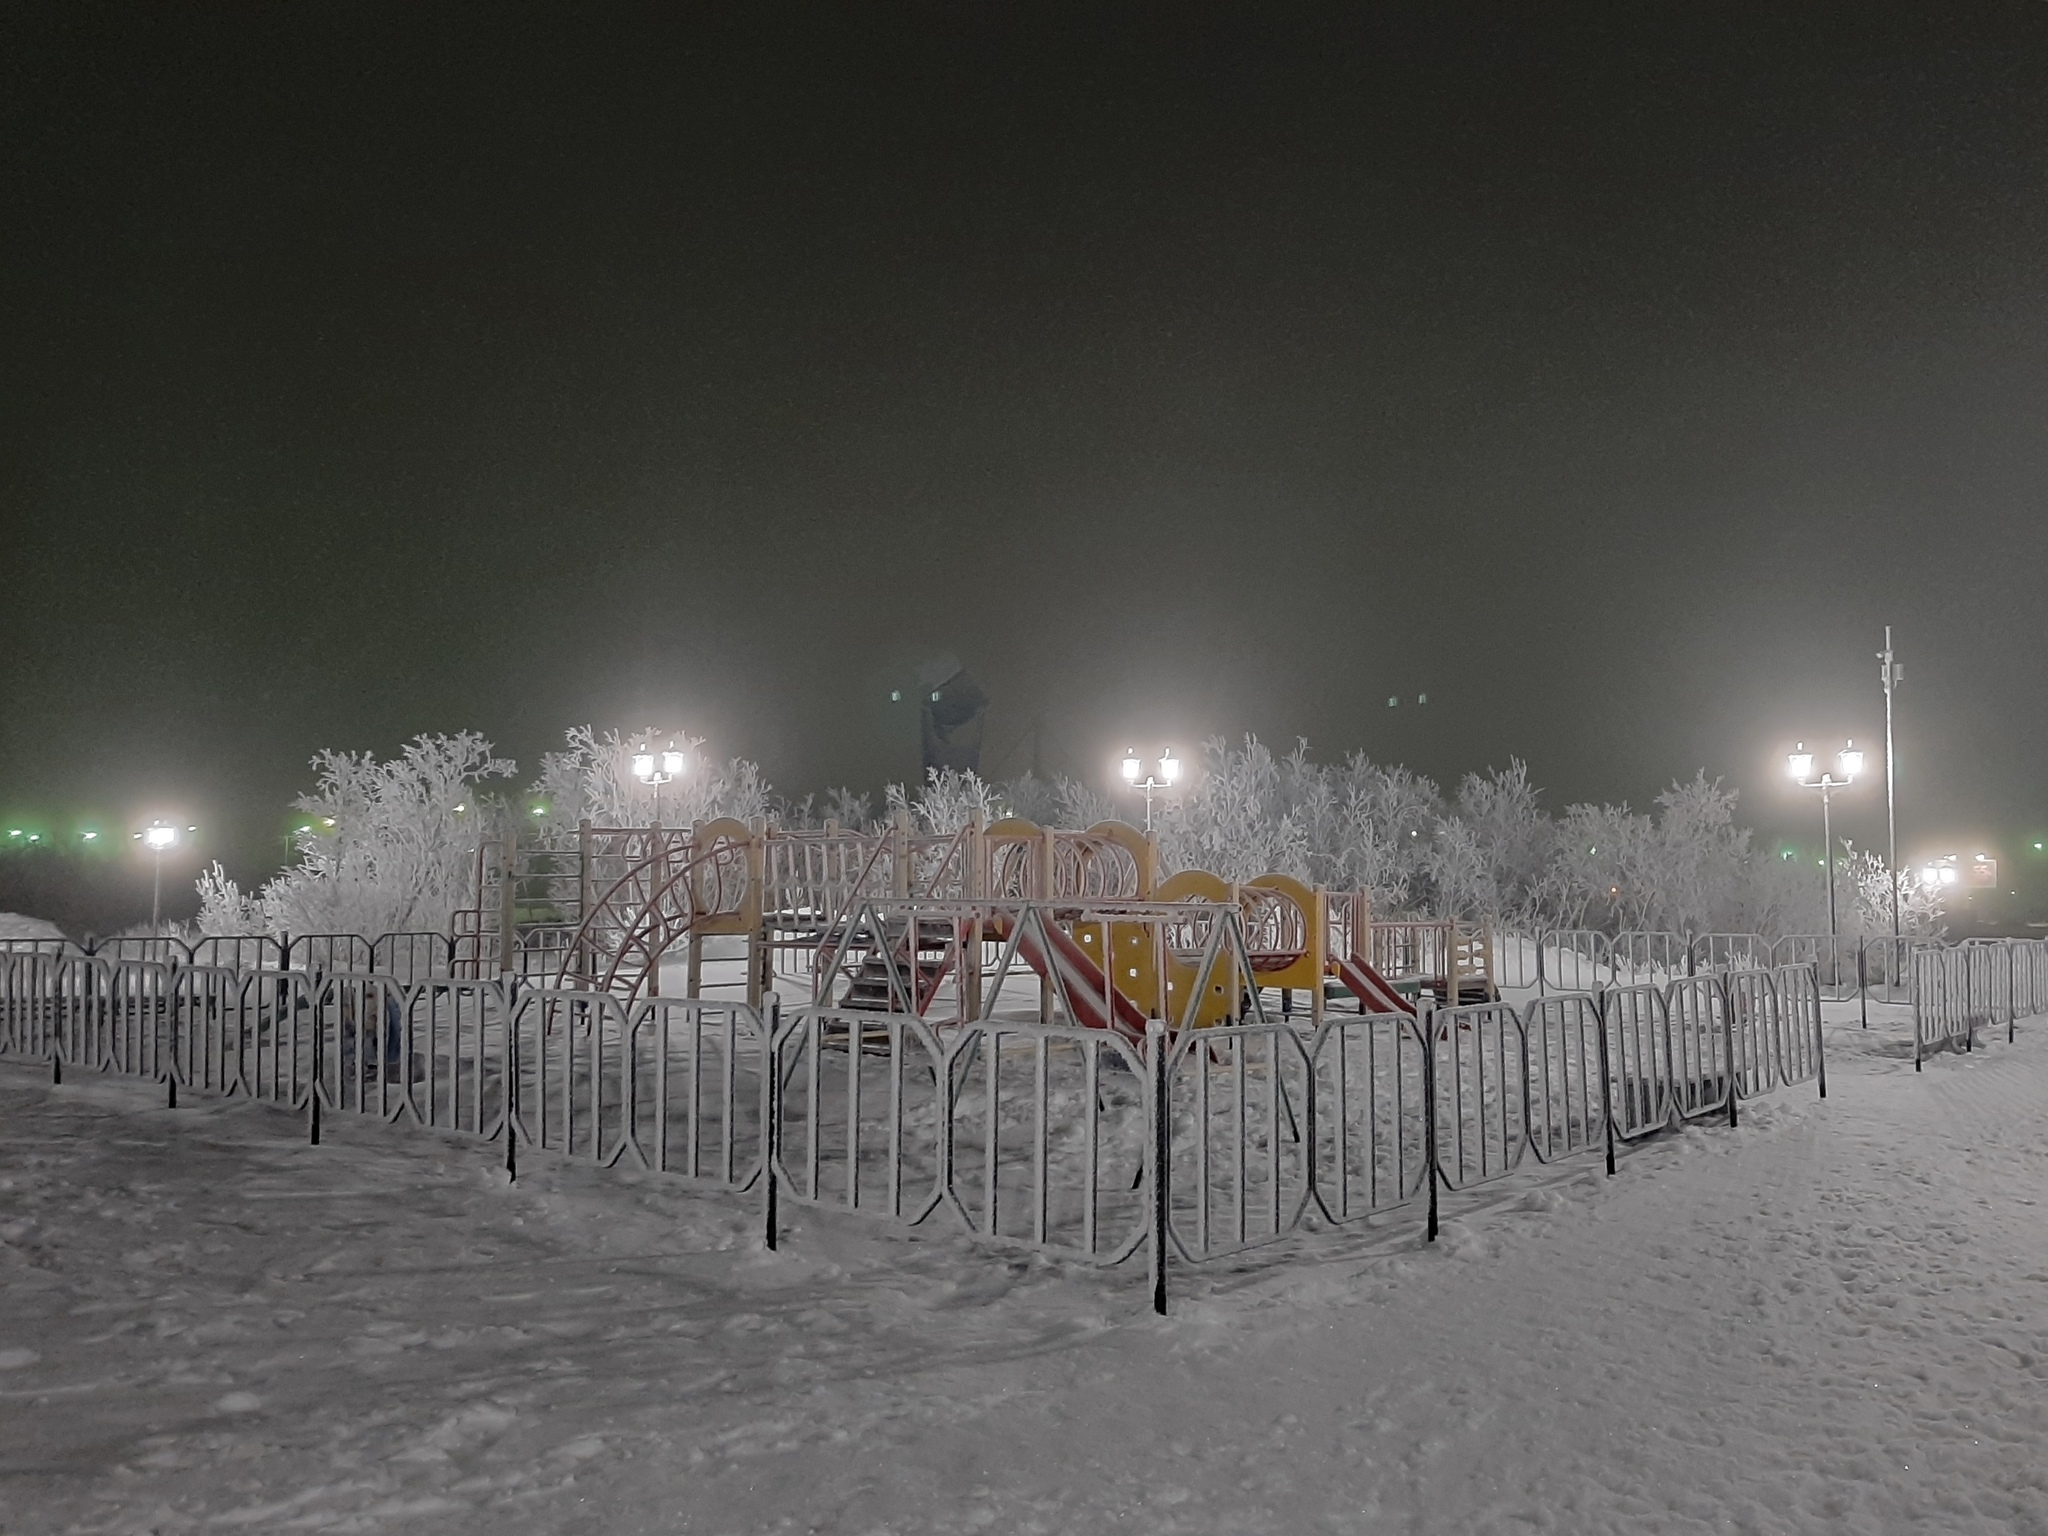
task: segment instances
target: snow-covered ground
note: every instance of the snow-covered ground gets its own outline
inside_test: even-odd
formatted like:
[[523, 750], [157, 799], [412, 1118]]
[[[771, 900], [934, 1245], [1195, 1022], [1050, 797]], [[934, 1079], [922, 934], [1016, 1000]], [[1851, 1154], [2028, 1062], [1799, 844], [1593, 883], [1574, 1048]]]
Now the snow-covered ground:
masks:
[[1875, 1029], [1831, 1026], [1830, 1100], [1796, 1088], [1749, 1107], [1740, 1130], [1702, 1127], [1627, 1151], [1612, 1181], [1593, 1158], [1448, 1201], [1445, 1240], [1425, 1250], [1416, 1214], [1397, 1213], [1363, 1234], [1318, 1234], [1224, 1271], [1175, 1271], [1173, 1316], [1151, 1317], [1139, 1266], [1099, 1274], [797, 1209], [779, 1254], [762, 1250], [755, 1204], [534, 1155], [508, 1188], [492, 1148], [334, 1119], [315, 1149], [297, 1119], [246, 1104], [192, 1103], [168, 1112], [146, 1087], [0, 1070], [0, 1532], [765, 1532], [1617, 1532], [2048, 1533], [2048, 1022], [1915, 1072], [1897, 1009]]

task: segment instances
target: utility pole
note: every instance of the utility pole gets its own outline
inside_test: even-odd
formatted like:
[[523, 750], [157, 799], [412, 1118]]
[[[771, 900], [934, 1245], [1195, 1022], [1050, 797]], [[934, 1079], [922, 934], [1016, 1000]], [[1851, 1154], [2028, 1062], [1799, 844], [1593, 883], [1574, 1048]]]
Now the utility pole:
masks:
[[1888, 836], [1888, 871], [1891, 887], [1892, 928], [1894, 941], [1892, 968], [1896, 971], [1901, 930], [1895, 807], [1895, 759], [1893, 729], [1893, 694], [1895, 685], [1903, 679], [1903, 667], [1894, 660], [1891, 626], [1886, 625], [1884, 649], [1879, 655], [1882, 666], [1881, 677], [1885, 701], [1885, 751]]

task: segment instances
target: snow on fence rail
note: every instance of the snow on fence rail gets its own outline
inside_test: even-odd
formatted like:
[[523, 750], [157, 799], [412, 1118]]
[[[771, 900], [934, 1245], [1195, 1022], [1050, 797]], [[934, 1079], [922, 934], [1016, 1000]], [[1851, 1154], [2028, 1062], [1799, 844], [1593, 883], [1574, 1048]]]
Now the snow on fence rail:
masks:
[[[0, 1056], [47, 1062], [60, 1083], [66, 1070], [117, 1073], [161, 1083], [173, 1108], [180, 1088], [246, 1097], [303, 1113], [316, 1143], [324, 1115], [443, 1129], [503, 1145], [509, 1173], [521, 1147], [685, 1177], [712, 1188], [761, 1194], [767, 1243], [776, 1244], [782, 1199], [915, 1226], [928, 1223], [1105, 1267], [1146, 1255], [1156, 1307], [1164, 1310], [1167, 1262], [1196, 1265], [1427, 1201], [1427, 1235], [1437, 1236], [1439, 1199], [1542, 1164], [1602, 1151], [1613, 1173], [1615, 1145], [1689, 1119], [1737, 1114], [1739, 1101], [1823, 1076], [1818, 976], [1807, 964], [1544, 997], [1521, 1009], [1497, 1002], [1408, 1014], [1327, 1015], [1321, 1025], [1260, 1018], [1171, 1034], [1155, 1020], [1143, 1038], [989, 1018], [942, 1029], [913, 1016], [815, 1007], [761, 1012], [742, 1004], [535, 988], [521, 981], [225, 966], [24, 950], [0, 955]], [[2029, 965], [2026, 996], [2048, 998], [2048, 967]], [[2002, 952], [1986, 948], [1962, 964], [1985, 968]]]

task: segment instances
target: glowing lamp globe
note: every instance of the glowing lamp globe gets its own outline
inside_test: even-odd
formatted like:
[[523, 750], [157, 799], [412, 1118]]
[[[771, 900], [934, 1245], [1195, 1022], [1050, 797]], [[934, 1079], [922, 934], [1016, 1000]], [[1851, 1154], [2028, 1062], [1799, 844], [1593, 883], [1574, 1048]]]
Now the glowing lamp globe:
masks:
[[1788, 774], [1795, 779], [1803, 781], [1811, 777], [1814, 759], [1813, 754], [1804, 750], [1803, 741], [1787, 758]]
[[1170, 785], [1178, 781], [1181, 765], [1170, 747], [1160, 760], [1160, 775], [1163, 782]]
[[1845, 781], [1851, 780], [1863, 771], [1866, 754], [1854, 748], [1852, 742], [1847, 744], [1838, 756], [1838, 763]]
[[654, 753], [650, 750], [636, 750], [631, 759], [631, 766], [634, 776], [644, 781], [652, 778], [654, 771]]
[[662, 772], [671, 778], [679, 776], [684, 772], [684, 753], [672, 744], [662, 753]]
[[1134, 751], [1128, 753], [1121, 765], [1121, 773], [1125, 782], [1135, 784], [1140, 776], [1141, 764]]
[[177, 837], [177, 828], [166, 824], [156, 823], [146, 829], [142, 837], [147, 846], [156, 851], [160, 852], [174, 844]]

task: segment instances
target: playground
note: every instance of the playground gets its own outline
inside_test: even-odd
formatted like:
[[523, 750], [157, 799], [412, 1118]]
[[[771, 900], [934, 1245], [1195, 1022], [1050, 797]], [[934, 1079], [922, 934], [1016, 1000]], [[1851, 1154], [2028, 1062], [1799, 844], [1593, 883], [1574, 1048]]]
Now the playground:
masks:
[[[157, 1083], [165, 1094], [246, 1099], [303, 1115], [310, 1142], [337, 1118], [455, 1132], [491, 1147], [509, 1177], [528, 1150], [675, 1176], [752, 1202], [766, 1246], [782, 1242], [790, 1210], [824, 1207], [1108, 1267], [1143, 1261], [1155, 1310], [1169, 1308], [1169, 1272], [1406, 1212], [1433, 1241], [1445, 1210], [1494, 1183], [1579, 1158], [1616, 1168], [1619, 1148], [1687, 1124], [1736, 1124], [1745, 1105], [1798, 1086], [1826, 1095], [1820, 1009], [1834, 966], [1729, 937], [1506, 935], [1452, 920], [1376, 919], [1365, 892], [1330, 892], [1278, 874], [1235, 883], [1196, 869], [1158, 878], [1156, 843], [1120, 822], [1067, 832], [1011, 819], [922, 836], [901, 820], [875, 833], [783, 832], [763, 822], [604, 830], [481, 850], [470, 904], [446, 934], [234, 936], [116, 941], [87, 956], [55, 941], [15, 941], [0, 961], [0, 1054], [46, 1064], [53, 1078], [122, 1075]], [[1997, 999], [1978, 981], [1915, 1021], [1916, 1059], [1996, 1022]], [[2042, 945], [2020, 945], [1982, 957], [2004, 967], [2006, 1020], [2048, 991]]]
[[[1375, 920], [1369, 893], [1320, 889], [1278, 872], [1235, 883], [1196, 868], [1161, 877], [1157, 839], [1119, 821], [1066, 831], [1016, 819], [968, 822], [950, 836], [917, 832], [902, 815], [882, 832], [788, 831], [764, 821], [710, 821], [687, 830], [579, 828], [575, 838], [489, 843], [478, 851], [475, 906], [456, 913], [451, 963], [473, 975], [516, 974], [542, 985], [624, 997], [738, 995], [756, 1009], [770, 992], [824, 1006], [958, 1024], [983, 1017], [999, 995], [1007, 1012], [1035, 1007], [1037, 1020], [1142, 1037], [1149, 1018], [1177, 1031], [1299, 1006], [1317, 1023], [1329, 1006], [1413, 1014], [1418, 997], [1453, 1003], [1497, 1000], [1489, 930], [1450, 920]], [[1035, 975], [1034, 1001], [1022, 1005], [1007, 984], [1013, 971]]]

